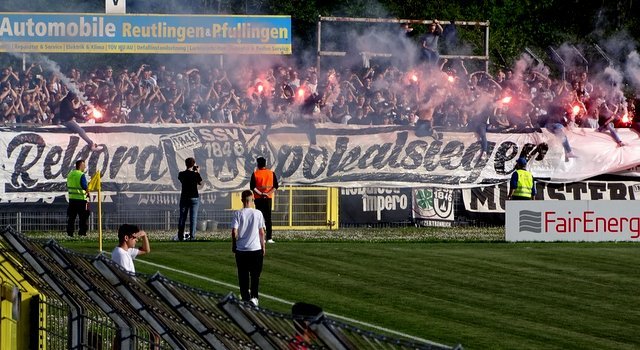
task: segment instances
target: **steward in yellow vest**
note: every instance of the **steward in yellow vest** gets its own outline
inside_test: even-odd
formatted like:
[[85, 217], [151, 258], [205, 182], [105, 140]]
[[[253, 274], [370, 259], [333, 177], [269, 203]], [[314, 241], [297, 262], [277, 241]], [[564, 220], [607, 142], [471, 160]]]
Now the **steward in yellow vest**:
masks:
[[516, 170], [513, 172], [510, 183], [510, 189], [508, 199], [511, 200], [531, 200], [535, 199], [536, 192], [535, 183], [533, 176], [530, 172], [526, 170], [527, 161], [523, 156], [516, 161]]
[[67, 214], [67, 235], [71, 237], [74, 234], [76, 217], [79, 217], [79, 227], [78, 234], [81, 236], [85, 236], [88, 229], [88, 219], [90, 215], [90, 211], [88, 210], [87, 199], [88, 194], [87, 189], [88, 183], [85, 176], [86, 165], [84, 160], [78, 160], [75, 165], [75, 169], [70, 172], [67, 176], [67, 184], [69, 203]]

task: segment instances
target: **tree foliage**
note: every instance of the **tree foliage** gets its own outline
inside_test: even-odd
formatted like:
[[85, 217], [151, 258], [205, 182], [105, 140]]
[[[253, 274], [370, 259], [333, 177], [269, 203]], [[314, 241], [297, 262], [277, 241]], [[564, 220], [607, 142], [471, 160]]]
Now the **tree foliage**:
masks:
[[[127, 0], [128, 13], [258, 14], [291, 15], [294, 35], [294, 51], [301, 51], [315, 48], [318, 16], [334, 16], [415, 19], [434, 19], [474, 21], [490, 21], [490, 55], [492, 61], [507, 63], [517, 58], [527, 46], [542, 53], [550, 46], [557, 47], [566, 42], [581, 44], [599, 43], [621, 32], [635, 44], [640, 37], [640, 17], [636, 15], [640, 10], [640, 1], [626, 0], [593, 1], [589, 0], [435, 0], [428, 1], [414, 0], [379, 0], [375, 2], [364, 0], [341, 1], [335, 0], [175, 0]], [[53, 2], [49, 0], [5, 0], [0, 3], [0, 11], [7, 12], [100, 12], [104, 10], [104, 0], [69, 0], [62, 2]], [[461, 33], [461, 39], [482, 46], [482, 32]], [[420, 30], [425, 30], [424, 26], [416, 26]]]

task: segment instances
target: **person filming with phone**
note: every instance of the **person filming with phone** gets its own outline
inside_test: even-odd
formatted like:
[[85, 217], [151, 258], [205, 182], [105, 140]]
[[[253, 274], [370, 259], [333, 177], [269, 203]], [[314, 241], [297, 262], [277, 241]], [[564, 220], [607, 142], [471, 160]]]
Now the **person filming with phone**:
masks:
[[[199, 199], [198, 186], [202, 185], [203, 180], [200, 174], [194, 158], [190, 157], [185, 160], [186, 170], [179, 173], [178, 178], [182, 185], [180, 201], [180, 212], [177, 237], [179, 241], [188, 240], [194, 240], [196, 235], [197, 219], [199, 204]], [[190, 218], [190, 231], [188, 235], [184, 234], [187, 216], [189, 214]]]

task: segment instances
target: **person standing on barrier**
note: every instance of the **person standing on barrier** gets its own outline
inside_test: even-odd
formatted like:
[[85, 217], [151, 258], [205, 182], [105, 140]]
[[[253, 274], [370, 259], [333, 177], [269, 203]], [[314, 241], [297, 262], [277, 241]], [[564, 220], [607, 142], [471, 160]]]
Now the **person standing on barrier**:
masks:
[[59, 112], [58, 116], [62, 124], [70, 131], [79, 135], [90, 147], [92, 151], [99, 151], [103, 149], [103, 146], [98, 145], [90, 139], [84, 130], [76, 121], [76, 119], [83, 119], [80, 111], [82, 104], [74, 92], [69, 91], [67, 95], [64, 97], [60, 103]]
[[272, 236], [272, 203], [275, 191], [279, 188], [277, 178], [274, 172], [266, 168], [266, 159], [262, 157], [256, 158], [257, 164], [257, 170], [252, 174], [250, 182], [250, 189], [253, 191], [255, 203], [255, 207], [262, 213], [266, 226], [266, 237], [267, 243], [275, 243]]
[[[133, 261], [137, 256], [147, 254], [151, 252], [149, 240], [145, 231], [139, 229], [137, 225], [123, 224], [118, 231], [118, 235], [119, 243], [112, 252], [112, 260], [124, 268], [128, 273], [135, 273], [135, 267]], [[136, 243], [142, 238], [143, 243], [141, 248], [136, 248]]]
[[86, 168], [85, 160], [79, 160], [75, 164], [75, 168], [67, 176], [67, 181], [68, 197], [69, 203], [67, 213], [67, 235], [71, 237], [74, 235], [76, 217], [79, 217], [79, 224], [78, 235], [85, 236], [88, 230], [88, 221], [90, 214], [87, 199], [89, 195], [88, 191], [88, 183], [84, 172]]
[[[197, 217], [199, 206], [199, 199], [198, 186], [202, 185], [202, 178], [200, 174], [194, 158], [190, 157], [185, 160], [186, 170], [179, 173], [178, 177], [182, 185], [180, 201], [180, 213], [178, 225], [178, 232], [177, 236], [178, 240], [182, 241], [186, 239], [194, 240], [196, 235], [197, 221]], [[190, 234], [185, 237], [184, 232], [188, 213], [190, 217]]]
[[253, 193], [249, 189], [242, 192], [241, 197], [243, 208], [235, 212], [232, 219], [232, 229], [231, 233], [232, 243], [232, 251], [235, 255], [240, 292], [242, 301], [250, 301], [253, 305], [258, 306], [259, 293], [259, 282], [263, 264], [263, 259], [266, 252], [265, 241], [265, 222], [262, 213], [258, 210], [252, 208], [253, 200]]
[[524, 157], [520, 157], [516, 162], [516, 170], [513, 172], [510, 183], [510, 189], [508, 197], [509, 200], [531, 200], [535, 199], [536, 191], [535, 183], [532, 173], [526, 170], [527, 161]]

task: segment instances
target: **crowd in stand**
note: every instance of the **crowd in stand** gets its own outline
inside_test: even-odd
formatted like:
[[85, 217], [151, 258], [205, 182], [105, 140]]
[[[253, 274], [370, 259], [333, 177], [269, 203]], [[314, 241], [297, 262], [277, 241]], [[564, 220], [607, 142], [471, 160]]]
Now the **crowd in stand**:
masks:
[[4, 67], [0, 76], [0, 124], [29, 124], [46, 125], [58, 123], [56, 113], [60, 102], [70, 89], [78, 89], [87, 107], [85, 117], [96, 122], [123, 123], [230, 123], [243, 125], [293, 123], [302, 120], [323, 123], [370, 125], [421, 125], [428, 130], [439, 129], [508, 132], [527, 132], [551, 125], [586, 127], [608, 132], [622, 146], [613, 126], [630, 126], [635, 112], [635, 100], [625, 98], [620, 88], [605, 80], [592, 81], [586, 71], [575, 71], [565, 80], [554, 79], [543, 70], [532, 67], [510, 70], [498, 70], [493, 76], [483, 71], [467, 72], [464, 61], [440, 59], [437, 66], [427, 61], [402, 69], [392, 65], [340, 69], [332, 68], [319, 72], [313, 67], [295, 67], [276, 65], [261, 70], [251, 67], [228, 69], [200, 66], [177, 72], [164, 66], [142, 65], [133, 69], [106, 66], [84, 71], [73, 68], [63, 74], [49, 71], [34, 63], [25, 70]]

